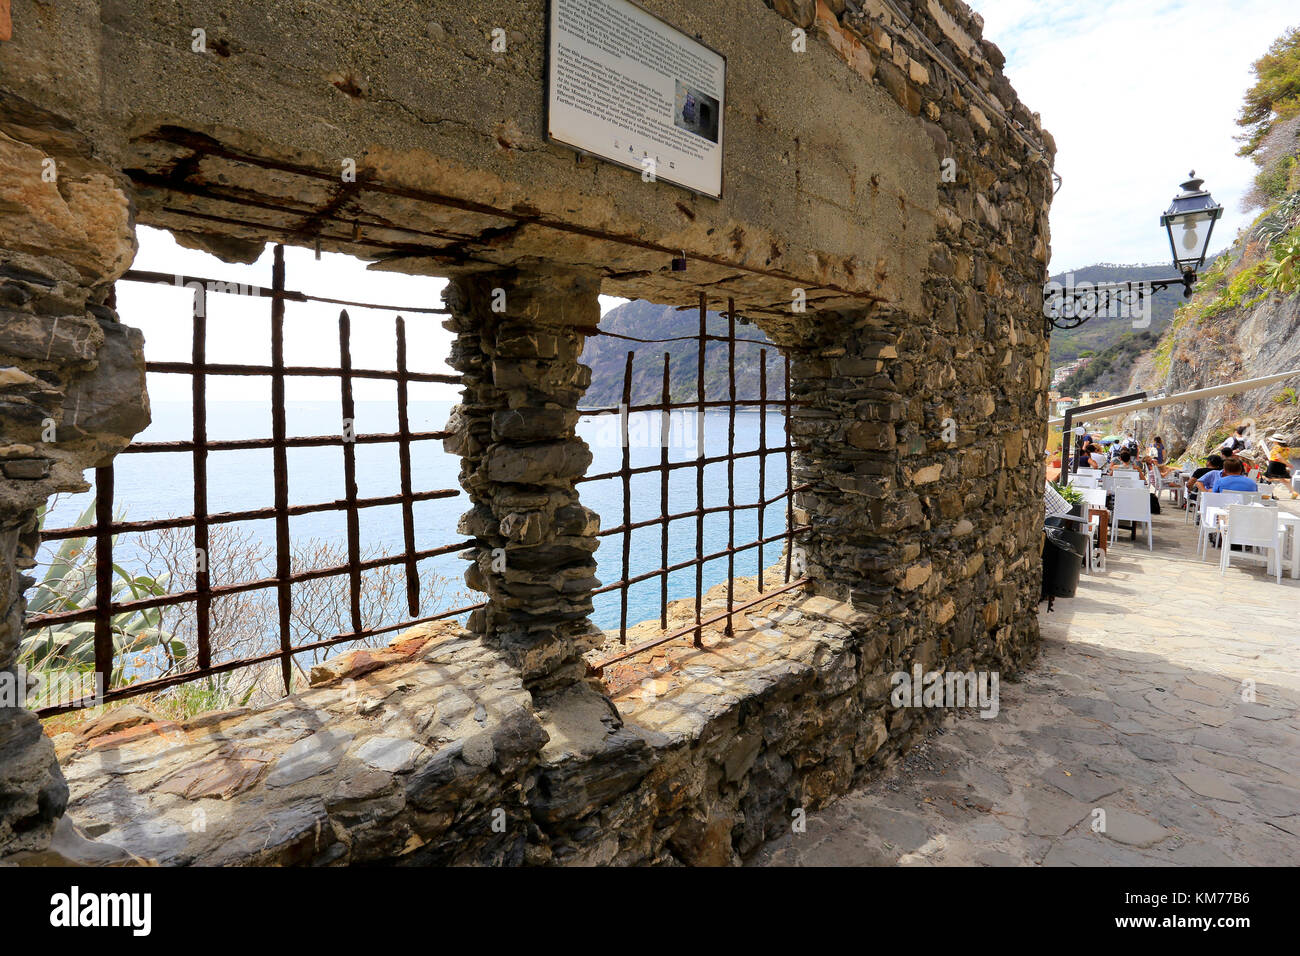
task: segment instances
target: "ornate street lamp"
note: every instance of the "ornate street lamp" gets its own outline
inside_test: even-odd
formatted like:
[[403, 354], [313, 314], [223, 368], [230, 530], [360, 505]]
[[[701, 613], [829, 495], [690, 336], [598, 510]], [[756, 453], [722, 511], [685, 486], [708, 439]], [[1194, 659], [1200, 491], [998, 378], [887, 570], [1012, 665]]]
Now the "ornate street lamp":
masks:
[[1050, 328], [1073, 329], [1099, 314], [1114, 317], [1135, 315], [1134, 328], [1144, 328], [1150, 321], [1148, 296], [1181, 284], [1185, 298], [1191, 297], [1198, 271], [1204, 264], [1215, 222], [1223, 215], [1223, 209], [1202, 186], [1203, 182], [1193, 171], [1160, 220], [1168, 235], [1174, 265], [1179, 274], [1176, 278], [1095, 284], [1085, 282], [1077, 285], [1049, 282], [1044, 287], [1044, 313]]
[[1181, 184], [1182, 192], [1174, 198], [1169, 208], [1161, 218], [1161, 223], [1167, 230], [1175, 267], [1183, 274], [1185, 283], [1185, 297], [1190, 297], [1197, 271], [1203, 266], [1215, 222], [1223, 215], [1223, 207], [1215, 202], [1209, 193], [1201, 188], [1203, 183], [1192, 170], [1187, 181]]

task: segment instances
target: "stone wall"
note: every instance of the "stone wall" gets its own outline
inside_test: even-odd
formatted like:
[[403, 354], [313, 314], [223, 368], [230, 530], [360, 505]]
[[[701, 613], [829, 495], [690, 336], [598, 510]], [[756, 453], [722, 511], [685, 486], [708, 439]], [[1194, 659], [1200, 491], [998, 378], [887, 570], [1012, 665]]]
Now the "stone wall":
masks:
[[[655, 0], [646, 6], [729, 56], [725, 197], [716, 203], [546, 142], [542, 109], [545, 3], [466, 3], [428, 20], [422, 7], [325, 0], [319, 17], [300, 18], [287, 2], [16, 2], [13, 41], [0, 44], [0, 280], [0, 424], [0, 668], [12, 664], [35, 537], [34, 508], [52, 492], [82, 487], [81, 470], [108, 461], [148, 421], [138, 334], [117, 323], [108, 290], [133, 257], [133, 219], [171, 229], [183, 243], [247, 262], [271, 239], [360, 255], [385, 270], [449, 276], [453, 357], [467, 388], [450, 425], [471, 507], [458, 530], [474, 539], [467, 582], [490, 599], [468, 629], [409, 665], [451, 703], [426, 702], [373, 753], [318, 733], [363, 714], [322, 687], [319, 707], [292, 700], [240, 731], [235, 758], [198, 727], [183, 730], [210, 777], [250, 781], [229, 794], [192, 780], [159, 790], [163, 774], [118, 780], [115, 748], [162, 733], [101, 728], [62, 752], [79, 766], [80, 808], [102, 787], [112, 814], [167, 813], [217, 795], [236, 834], [286, 758], [276, 742], [310, 740], [284, 770], [314, 803], [284, 807], [292, 852], [282, 858], [239, 851], [126, 847], [173, 861], [735, 862], [789, 813], [841, 793], [927, 726], [913, 711], [884, 708], [888, 673], [908, 668], [1017, 670], [1035, 649], [1047, 352], [1039, 296], [1047, 255], [1053, 143], [1001, 74], [1002, 56], [959, 0], [730, 0], [714, 5]], [[574, 490], [590, 456], [572, 429], [587, 373], [576, 358], [597, 317], [596, 292], [691, 302], [698, 291], [731, 297], [793, 357], [799, 524], [799, 563], [813, 582], [793, 612], [757, 629], [751, 667], [714, 660], [677, 693], [648, 702], [583, 680], [597, 524]], [[0, 712], [0, 849], [40, 851], [64, 798], [48, 746], [27, 714]], [[459, 709], [499, 693], [531, 702], [492, 730], [491, 752]], [[521, 822], [511, 839], [469, 839], [497, 807]], [[343, 768], [334, 804], [292, 766]], [[383, 779], [352, 774], [395, 750], [415, 756]], [[486, 29], [505, 17], [510, 50], [492, 54]], [[819, 614], [803, 601], [829, 601], [816, 633], [798, 629]], [[345, 159], [356, 162], [358, 183], [338, 177]], [[208, 31], [202, 52], [190, 46], [193, 28]]]
[[[886, 1], [870, 0], [852, 12], [843, 4], [777, 2], [777, 11], [823, 38], [850, 67], [885, 87], [930, 139], [939, 189], [927, 262], [916, 271], [922, 306], [914, 311], [883, 303], [852, 310], [820, 310], [804, 334], [779, 326], [774, 333], [793, 353], [794, 436], [808, 448], [796, 457], [795, 484], [813, 486], [798, 498], [798, 519], [812, 528], [802, 539], [804, 563], [817, 591], [875, 611], [891, 638], [893, 665], [904, 669], [919, 661], [926, 669], [1015, 668], [1035, 648], [1044, 462], [1048, 345], [1040, 308], [1047, 257], [1051, 167], [1015, 129], [1053, 147], [1001, 74], [1002, 54], [979, 36], [983, 22], [961, 3], [901, 4], [932, 43], [928, 47], [905, 29]], [[949, 70], [933, 49], [973, 81], [975, 90]]]
[[[119, 861], [151, 860], [163, 865], [733, 865], [905, 751], [946, 712], [892, 709], [889, 704], [890, 639], [872, 615], [823, 597], [784, 596], [739, 618], [731, 637], [718, 625], [705, 627], [704, 648], [671, 647], [672, 667], [662, 657], [634, 668], [610, 675], [611, 698], [583, 683], [574, 684], [537, 707], [513, 662], [469, 632], [445, 623], [416, 627], [384, 650], [352, 652], [312, 670], [312, 688], [265, 708], [215, 713], [178, 725], [129, 705], [54, 739], [74, 796], [68, 812], [76, 834], [95, 833], [99, 858], [117, 846]], [[86, 843], [65, 838], [57, 848], [16, 858], [19, 863], [77, 863], [89, 855]], [[725, 594], [717, 588], [707, 596], [710, 612], [725, 607]]]
[[45, 844], [68, 796], [50, 745], [33, 715], [14, 706], [18, 677], [16, 667], [26, 602], [22, 592], [34, 581], [23, 572], [33, 567], [38, 540], [37, 511], [53, 493], [86, 490], [83, 470], [108, 463], [149, 420], [140, 332], [121, 324], [109, 303], [113, 281], [125, 271], [135, 252], [132, 210], [120, 177], [95, 159], [90, 145], [57, 119], [5, 98], [0, 103], [0, 675], [5, 691], [0, 698], [0, 848], [27, 849]]

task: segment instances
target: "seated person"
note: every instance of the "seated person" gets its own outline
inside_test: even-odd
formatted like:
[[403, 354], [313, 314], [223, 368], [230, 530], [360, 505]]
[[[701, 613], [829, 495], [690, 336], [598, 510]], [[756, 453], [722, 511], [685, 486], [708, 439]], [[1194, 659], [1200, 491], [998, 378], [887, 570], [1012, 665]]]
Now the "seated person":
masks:
[[1241, 458], [1234, 456], [1224, 462], [1222, 473], [1214, 482], [1211, 490], [1215, 492], [1234, 491], [1242, 491], [1253, 492], [1258, 491], [1256, 483], [1245, 475]]
[[1228, 448], [1221, 448], [1219, 453], [1222, 463], [1216, 471], [1211, 473], [1208, 473], [1200, 480], [1205, 491], [1212, 491], [1213, 482], [1222, 474], [1223, 466], [1230, 460], [1240, 460], [1232, 449]]
[[1105, 460], [1102, 450], [1098, 444], [1094, 443], [1088, 447], [1089, 459], [1092, 467], [1099, 470], [1105, 467]]
[[1247, 434], [1248, 428], [1244, 424], [1236, 428], [1234, 434], [1230, 435], [1223, 443], [1219, 453], [1226, 455], [1247, 450], [1250, 446], [1250, 442]]
[[1127, 447], [1120, 451], [1117, 461], [1111, 464], [1108, 473], [1112, 475], [1128, 472], [1135, 473], [1140, 477], [1145, 478], [1144, 470], [1140, 461], [1135, 458]]
[[[1195, 470], [1187, 483], [1187, 488], [1190, 493], [1200, 490], [1210, 491], [1213, 480], [1219, 477], [1224, 466], [1224, 460], [1219, 454], [1210, 454], [1207, 460], [1208, 467], [1201, 467]], [[1210, 484], [1203, 483], [1208, 479]]]

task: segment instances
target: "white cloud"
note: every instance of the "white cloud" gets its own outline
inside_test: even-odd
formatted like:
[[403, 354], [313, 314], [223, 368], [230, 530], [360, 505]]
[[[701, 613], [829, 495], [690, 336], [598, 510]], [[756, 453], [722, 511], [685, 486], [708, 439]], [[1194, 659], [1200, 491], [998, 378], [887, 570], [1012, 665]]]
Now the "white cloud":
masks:
[[1026, 0], [975, 0], [973, 5], [985, 19], [985, 35], [1007, 54], [1006, 73], [1027, 107], [1039, 113], [1058, 146], [1056, 168], [1064, 182], [1051, 210], [1053, 272], [1100, 262], [1167, 262], [1169, 243], [1158, 219], [1190, 169], [1194, 169], [1226, 211], [1214, 235], [1213, 248], [1223, 248], [1250, 219], [1239, 207], [1256, 169], [1251, 161], [1235, 156], [1240, 128], [1234, 123], [1245, 91], [1252, 81], [1250, 66], [1285, 29], [1300, 22], [1295, 0], [1247, 0], [1229, 5], [1211, 0], [1067, 0], [1049, 3]]

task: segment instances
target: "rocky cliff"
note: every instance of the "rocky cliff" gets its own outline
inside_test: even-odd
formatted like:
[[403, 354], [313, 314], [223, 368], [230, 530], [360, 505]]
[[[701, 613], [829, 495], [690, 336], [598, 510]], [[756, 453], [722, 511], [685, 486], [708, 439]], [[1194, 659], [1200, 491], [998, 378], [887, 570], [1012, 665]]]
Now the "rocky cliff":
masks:
[[[615, 308], [602, 317], [600, 329], [607, 335], [588, 338], [580, 361], [592, 368], [592, 379], [582, 401], [586, 407], [612, 407], [621, 403], [627, 352], [634, 351], [631, 404], [654, 404], [661, 400], [663, 354], [670, 355], [670, 396], [673, 402], [691, 402], [697, 398], [698, 354], [699, 311], [635, 300]], [[738, 399], [759, 399], [759, 365], [763, 348], [767, 349], [769, 401], [784, 400], [784, 365], [775, 346], [758, 326], [737, 323], [735, 354]], [[714, 339], [706, 345], [705, 382], [706, 400], [725, 400], [729, 397], [728, 344]], [[706, 329], [708, 336], [726, 337], [728, 325], [725, 314], [708, 311]], [[624, 336], [661, 341], [639, 342], [615, 336]]]

